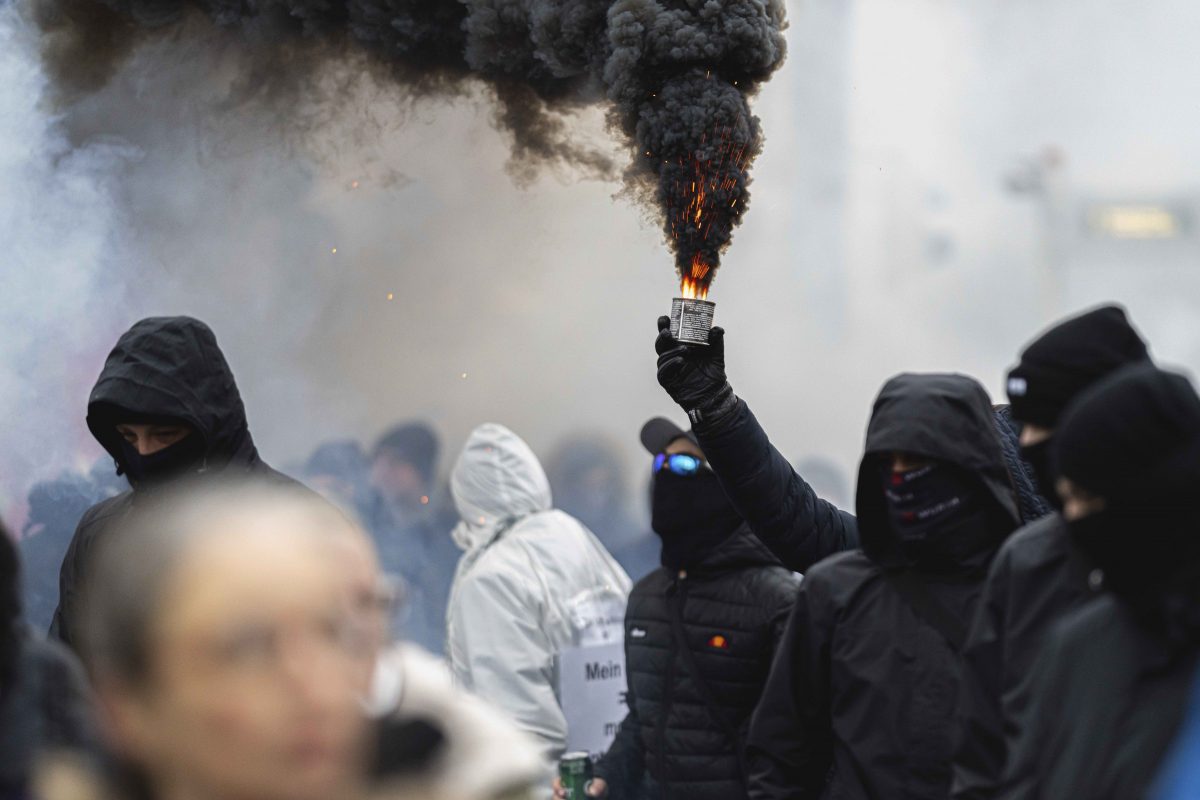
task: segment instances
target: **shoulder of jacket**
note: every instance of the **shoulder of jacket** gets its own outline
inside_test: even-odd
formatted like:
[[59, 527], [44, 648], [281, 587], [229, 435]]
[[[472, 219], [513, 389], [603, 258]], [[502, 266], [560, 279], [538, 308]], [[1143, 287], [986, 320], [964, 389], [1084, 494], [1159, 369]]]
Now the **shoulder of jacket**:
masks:
[[90, 507], [81, 517], [69, 547], [69, 552], [73, 552], [76, 558], [82, 557], [84, 551], [88, 550], [96, 537], [101, 535], [106, 527], [126, 513], [132, 504], [132, 490], [123, 493], [107, 499]]
[[81, 530], [95, 525], [104, 524], [112, 517], [122, 514], [130, 506], [133, 496], [132, 490], [127, 490], [120, 494], [104, 500], [91, 506], [82, 516], [78, 526]]
[[654, 596], [661, 594], [671, 579], [671, 573], [667, 568], [659, 567], [639, 579], [634, 583], [630, 593], [630, 598]]
[[1018, 529], [1005, 540], [997, 554], [997, 561], [1011, 562], [1015, 567], [1026, 563], [1039, 564], [1047, 555], [1056, 555], [1062, 552], [1066, 543], [1065, 537], [1067, 534], [1066, 523], [1059, 514], [1055, 513], [1041, 518]]
[[804, 581], [832, 582], [837, 583], [842, 582], [853, 576], [867, 576], [882, 572], [880, 567], [860, 550], [851, 550], [835, 554], [824, 559], [811, 567], [804, 575]]
[[536, 581], [535, 577], [528, 573], [532, 567], [528, 556], [521, 550], [520, 546], [510, 542], [506, 547], [502, 541], [494, 544], [481, 554], [459, 578], [459, 591], [454, 594], [484, 591], [489, 592], [501, 591], [512, 594], [523, 593], [525, 587]]
[[845, 604], [868, 583], [882, 576], [884, 571], [878, 565], [859, 550], [852, 550], [833, 555], [819, 562], [803, 575], [800, 586], [801, 591], [811, 598], [815, 595], [825, 598], [837, 605]]

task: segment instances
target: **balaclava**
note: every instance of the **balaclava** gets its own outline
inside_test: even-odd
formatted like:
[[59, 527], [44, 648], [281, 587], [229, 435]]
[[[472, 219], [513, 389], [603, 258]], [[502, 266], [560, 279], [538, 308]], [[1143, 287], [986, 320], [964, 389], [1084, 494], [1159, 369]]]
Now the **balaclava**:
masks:
[[[163, 449], [148, 455], [143, 455], [122, 438], [118, 437], [119, 453], [117, 457], [119, 471], [126, 476], [131, 486], [139, 490], [154, 487], [191, 473], [199, 472], [204, 469], [207, 446], [203, 436], [193, 429], [185, 438]], [[120, 424], [180, 425], [190, 427], [185, 421], [176, 418], [142, 414], [127, 410], [114, 408], [111, 413], [111, 423], [114, 427]]]
[[[1123, 308], [1113, 305], [1098, 308], [1059, 323], [1030, 343], [1021, 354], [1020, 363], [1010, 371], [1006, 384], [1014, 418], [1019, 422], [1055, 429], [1063, 412], [1073, 399], [1098, 380], [1129, 364], [1147, 361], [1149, 357], [1145, 343], [1129, 322]], [[1060, 507], [1050, 463], [1050, 439], [1021, 449], [1022, 457], [1034, 470], [1040, 492], [1054, 507]]]
[[881, 464], [884, 495], [890, 524], [904, 558], [912, 565], [930, 570], [957, 569], [970, 565], [973, 556], [988, 554], [995, 546], [996, 536], [987, 523], [989, 508], [987, 492], [977, 479], [964, 470], [937, 461], [904, 473], [895, 473], [885, 459]]
[[692, 476], [680, 476], [663, 469], [654, 476], [652, 500], [652, 528], [663, 541], [661, 561], [664, 567], [680, 569], [695, 565], [732, 536], [742, 524], [742, 519], [726, 496], [715, 473], [707, 469], [702, 469]]
[[1055, 439], [1055, 464], [1059, 474], [1081, 489], [1104, 500], [1104, 509], [1068, 523], [1075, 542], [1105, 573], [1105, 584], [1135, 610], [1145, 623], [1188, 637], [1200, 634], [1200, 505], [1197, 500], [1200, 483], [1200, 398], [1186, 378], [1143, 363], [1122, 369], [1086, 391], [1064, 416]]

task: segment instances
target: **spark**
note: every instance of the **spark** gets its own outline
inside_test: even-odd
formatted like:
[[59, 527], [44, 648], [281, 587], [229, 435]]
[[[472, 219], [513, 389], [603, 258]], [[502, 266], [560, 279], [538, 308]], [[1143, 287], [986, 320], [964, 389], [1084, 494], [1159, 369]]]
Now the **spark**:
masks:
[[392, 301], [394, 298], [394, 293], [392, 292], [388, 292], [386, 296], [387, 301]]
[[333, 247], [331, 250], [331, 254], [336, 254], [338, 251], [337, 247]]
[[468, 374], [467, 372], [463, 372], [462, 374], [461, 372], [460, 378], [464, 380], [468, 378]]

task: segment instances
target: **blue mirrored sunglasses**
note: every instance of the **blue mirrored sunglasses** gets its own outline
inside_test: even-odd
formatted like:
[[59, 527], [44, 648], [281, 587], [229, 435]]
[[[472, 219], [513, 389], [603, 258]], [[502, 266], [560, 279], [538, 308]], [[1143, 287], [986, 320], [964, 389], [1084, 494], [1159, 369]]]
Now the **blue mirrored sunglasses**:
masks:
[[698, 473], [704, 466], [703, 460], [691, 455], [679, 453], [670, 455], [664, 454], [656, 455], [653, 463], [654, 473], [667, 469], [678, 476], [692, 476]]

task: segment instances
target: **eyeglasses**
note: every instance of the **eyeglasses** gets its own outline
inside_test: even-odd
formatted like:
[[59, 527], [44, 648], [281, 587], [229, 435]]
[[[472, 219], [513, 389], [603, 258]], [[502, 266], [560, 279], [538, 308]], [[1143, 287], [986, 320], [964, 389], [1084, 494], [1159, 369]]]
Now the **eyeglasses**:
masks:
[[693, 476], [706, 466], [703, 460], [694, 456], [682, 453], [670, 454], [661, 453], [655, 456], [653, 464], [653, 471], [657, 473], [665, 469], [679, 476]]

